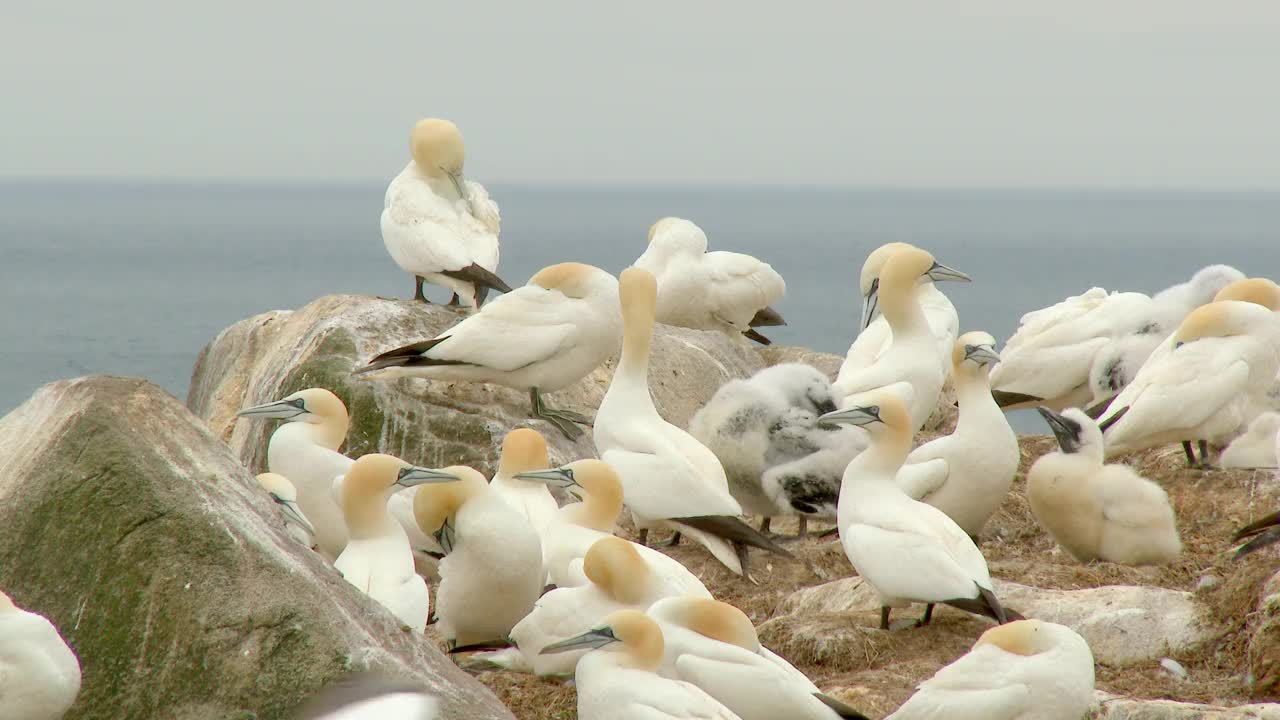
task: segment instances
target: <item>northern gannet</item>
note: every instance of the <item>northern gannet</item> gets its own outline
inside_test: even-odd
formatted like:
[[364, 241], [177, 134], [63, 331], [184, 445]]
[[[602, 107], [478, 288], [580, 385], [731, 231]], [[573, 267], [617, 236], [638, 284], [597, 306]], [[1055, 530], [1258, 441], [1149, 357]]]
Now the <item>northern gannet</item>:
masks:
[[544, 469], [550, 466], [545, 439], [540, 433], [529, 428], [518, 428], [509, 432], [503, 439], [497, 472], [490, 482], [490, 487], [524, 515], [538, 534], [555, 518], [559, 505], [544, 483], [516, 478], [519, 473]]
[[539, 536], [523, 515], [491, 488], [479, 471], [456, 465], [442, 471], [459, 477], [456, 482], [420, 486], [413, 501], [416, 517], [423, 532], [436, 537], [446, 554], [439, 564], [436, 609], [439, 630], [451, 648], [480, 646], [504, 641], [516, 623], [531, 610], [543, 587], [542, 554]]
[[683, 430], [665, 421], [657, 412], [650, 394], [647, 376], [657, 291], [653, 274], [635, 266], [623, 271], [618, 282], [624, 332], [620, 361], [596, 417], [593, 439], [602, 459], [615, 469], [623, 484], [625, 501], [644, 540], [650, 528], [664, 526], [688, 535], [707, 547], [720, 562], [737, 574], [746, 574], [746, 546], [755, 546], [790, 558], [790, 553], [740, 520], [742, 508], [729, 492], [726, 474], [716, 455]]
[[[916, 247], [907, 243], [891, 242], [881, 246], [867, 256], [860, 273], [860, 289], [863, 304], [858, 333], [849, 348], [837, 376], [837, 382], [868, 367], [889, 348], [892, 338], [892, 331], [886, 319], [878, 312], [879, 275], [888, 258], [897, 251]], [[942, 362], [944, 375], [950, 373], [949, 352], [959, 332], [958, 314], [952, 302], [936, 287], [935, 282], [948, 280], [968, 282], [971, 278], [940, 264], [921, 277], [915, 288], [915, 296], [923, 311], [939, 348], [938, 356]]]
[[263, 473], [255, 476], [261, 487], [267, 492], [274, 503], [278, 505], [283, 516], [288, 534], [306, 547], [311, 548], [315, 546], [315, 529], [298, 505], [296, 488], [288, 479], [281, 475], [273, 473]]
[[837, 519], [842, 546], [859, 575], [877, 592], [881, 605], [881, 629], [889, 629], [890, 608], [908, 607], [912, 602], [927, 602], [925, 614], [918, 624], [928, 624], [935, 603], [942, 603], [1001, 622], [1022, 618], [1001, 605], [994, 593], [985, 558], [967, 534], [941, 510], [908, 497], [894, 481], [911, 447], [911, 420], [904, 404], [893, 395], [885, 392], [869, 395], [864, 404], [822, 416], [824, 421], [864, 426], [870, 433], [871, 445], [849, 463], [843, 477]]
[[[623, 488], [616, 472], [605, 462], [595, 459], [583, 459], [558, 468], [520, 473], [519, 479], [541, 482], [563, 488], [581, 498], [582, 502], [569, 504], [561, 508], [552, 522], [543, 531], [544, 565], [548, 582], [559, 587], [573, 587], [585, 584], [590, 580], [584, 574], [583, 564], [586, 553], [601, 539], [611, 537], [623, 505]], [[665, 593], [711, 596], [701, 581], [675, 559], [644, 545], [631, 543], [633, 548], [645, 562]]]
[[542, 269], [526, 285], [498, 299], [437, 337], [380, 354], [353, 374], [381, 371], [383, 377], [411, 376], [442, 380], [493, 383], [530, 392], [531, 415], [548, 421], [572, 440], [582, 435], [573, 423], [591, 423], [581, 414], [547, 407], [540, 393], [559, 390], [583, 378], [618, 350], [621, 330], [615, 277], [597, 268], [579, 263], [563, 263]]
[[940, 509], [973, 538], [977, 538], [986, 522], [1006, 498], [1018, 468], [1020, 453], [1016, 435], [991, 395], [988, 379], [989, 367], [999, 360], [994, 338], [985, 332], [970, 332], [958, 337], [951, 354], [953, 382], [960, 407], [955, 432], [931, 441], [912, 451], [897, 476], [898, 484], [908, 496]]
[[4, 717], [16, 720], [58, 720], [69, 710], [75, 701], [81, 687], [81, 668], [75, 653], [70, 649], [55, 626], [43, 616], [18, 607], [6, 593], [0, 591], [0, 704]]
[[592, 650], [578, 661], [575, 676], [578, 701], [577, 716], [580, 720], [741, 720], [741, 718], [694, 684], [662, 677], [656, 674], [664, 655], [664, 639], [658, 624], [640, 611], [627, 609], [611, 613], [602, 624], [576, 637], [544, 647], [543, 654], [586, 649]]
[[1222, 468], [1277, 468], [1280, 464], [1276, 443], [1280, 428], [1280, 412], [1268, 412], [1260, 415], [1249, 425], [1246, 431], [1234, 439], [1223, 452], [1218, 460]]
[[1129, 565], [1163, 564], [1176, 561], [1182, 549], [1173, 509], [1164, 490], [1123, 464], [1104, 465], [1103, 437], [1095, 422], [1079, 409], [1069, 409], [1059, 414], [1044, 408], [1038, 408], [1058, 440], [1060, 451], [1043, 455], [1032, 465], [1027, 476], [1027, 495], [1033, 514], [1053, 539], [1078, 561], [1104, 560]]
[[453, 123], [443, 119], [428, 118], [418, 122], [411, 131], [410, 144], [412, 160], [388, 186], [380, 222], [385, 247], [398, 266], [416, 277], [415, 300], [427, 301], [423, 293], [423, 281], [451, 289], [454, 294], [451, 305], [460, 299], [474, 309], [482, 304], [490, 287], [506, 293], [512, 289], [495, 274], [499, 259], [500, 216], [497, 206], [480, 183], [464, 180], [463, 173], [465, 155], [462, 135]]
[[878, 390], [892, 392], [909, 408], [911, 423], [908, 431], [913, 434], [926, 422], [935, 409], [945, 378], [942, 366], [945, 356], [939, 357], [938, 343], [916, 296], [916, 288], [922, 277], [943, 267], [927, 252], [911, 246], [892, 253], [881, 269], [877, 291], [871, 302], [871, 308], [879, 308], [892, 330], [892, 342], [874, 363], [837, 381], [834, 385], [842, 408], [857, 404], [859, 395]]
[[634, 266], [648, 271], [655, 276], [658, 286], [656, 317], [660, 323], [703, 330], [719, 330], [735, 337], [745, 336], [763, 344], [770, 344], [769, 340], [752, 328], [761, 326], [784, 325], [783, 318], [769, 306], [782, 298], [785, 292], [785, 281], [771, 266], [749, 255], [723, 251], [707, 252], [707, 236], [695, 223], [679, 218], [664, 218], [651, 225], [647, 250], [635, 261]]
[[430, 610], [428, 589], [423, 578], [416, 573], [413, 552], [402, 526], [387, 510], [387, 500], [395, 491], [428, 483], [454, 483], [459, 479], [450, 472], [413, 466], [393, 456], [373, 453], [365, 455], [355, 461], [343, 480], [341, 504], [350, 536], [346, 547], [333, 565], [348, 582], [388, 609], [406, 626], [420, 634], [425, 628]]
[[367, 672], [350, 674], [327, 686], [308, 700], [290, 716], [304, 720], [437, 720], [439, 707], [437, 701], [419, 685]]
[[1094, 702], [1094, 660], [1089, 646], [1081, 636], [1066, 626], [1035, 620], [1023, 620], [987, 629], [970, 651], [919, 685], [917, 692], [886, 720], [933, 720], [944, 717], [950, 720], [1074, 720], [1085, 716]]
[[657, 601], [650, 606], [646, 614], [658, 623], [664, 639], [663, 659], [657, 671], [660, 676], [692, 683], [746, 720], [816, 720], [867, 719], [861, 714], [820, 691], [806, 676], [785, 660], [761, 645], [752, 623], [742, 611], [729, 604], [705, 598], [677, 597]]
[[315, 543], [322, 554], [334, 561], [347, 543], [347, 531], [343, 517], [332, 491], [334, 478], [346, 474], [353, 460], [336, 451], [346, 439], [349, 421], [346, 405], [334, 394], [323, 388], [310, 388], [291, 394], [280, 400], [248, 408], [237, 413], [241, 417], [282, 419], [286, 421], [274, 431], [267, 446], [267, 471], [287, 477], [296, 488], [298, 505], [315, 529]]

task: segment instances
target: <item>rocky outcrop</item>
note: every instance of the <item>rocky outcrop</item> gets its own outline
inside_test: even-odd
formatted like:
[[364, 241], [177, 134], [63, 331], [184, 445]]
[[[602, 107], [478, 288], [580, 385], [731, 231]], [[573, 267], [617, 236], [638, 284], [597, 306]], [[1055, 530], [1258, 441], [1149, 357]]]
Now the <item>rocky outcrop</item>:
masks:
[[1280, 704], [1255, 704], [1227, 707], [1159, 700], [1135, 700], [1098, 692], [1098, 703], [1088, 716], [1089, 720], [1280, 720]]
[[176, 400], [146, 381], [99, 376], [49, 384], [0, 422], [0, 585], [18, 604], [49, 616], [79, 656], [83, 669], [83, 690], [68, 718], [220, 720], [226, 718], [280, 718], [315, 689], [348, 670], [377, 669], [418, 683], [439, 697], [448, 717], [512, 718], [496, 697], [423, 640], [403, 632], [393, 616], [343, 581], [333, 569], [287, 536], [281, 518], [238, 459]]
[[1250, 634], [1248, 643], [1249, 657], [1253, 679], [1253, 690], [1255, 697], [1280, 697], [1280, 573], [1276, 573], [1268, 580], [1263, 587], [1257, 609], [1257, 619]]

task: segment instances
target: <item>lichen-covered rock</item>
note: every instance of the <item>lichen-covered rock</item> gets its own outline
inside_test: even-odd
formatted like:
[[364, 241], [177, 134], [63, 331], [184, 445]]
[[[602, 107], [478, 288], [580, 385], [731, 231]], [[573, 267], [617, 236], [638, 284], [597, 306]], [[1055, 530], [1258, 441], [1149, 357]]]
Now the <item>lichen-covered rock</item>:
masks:
[[[235, 418], [238, 409], [279, 398], [305, 387], [325, 387], [344, 399], [352, 417], [345, 452], [353, 458], [374, 451], [396, 455], [411, 462], [432, 466], [467, 464], [489, 473], [493, 469], [502, 437], [513, 427], [530, 426], [546, 435], [552, 462], [559, 463], [595, 455], [589, 427], [581, 439], [572, 443], [543, 421], [530, 419], [528, 394], [496, 385], [404, 378], [386, 381], [350, 376], [352, 369], [364, 364], [375, 354], [434, 336], [466, 317], [464, 311], [437, 305], [364, 296], [340, 295], [322, 297], [296, 311], [270, 313], [247, 319], [223, 331], [201, 352], [194, 371], [188, 405], [254, 471], [264, 470], [266, 445], [274, 424]], [[716, 333], [657, 325], [652, 350], [650, 385], [659, 413], [681, 428], [725, 380], [748, 376], [764, 366], [759, 356], [745, 344]], [[593, 416], [608, 386], [616, 360], [611, 360], [576, 384], [546, 396], [548, 404]]]
[[227, 718], [282, 718], [302, 699], [343, 672], [376, 668], [421, 684], [439, 697], [448, 717], [512, 718], [494, 696], [421, 638], [404, 633], [395, 617], [347, 584], [328, 564], [287, 536], [281, 519], [238, 459], [173, 397], [143, 380], [96, 376], [49, 384], [0, 421], [0, 585], [20, 605], [50, 617], [79, 656], [83, 669], [82, 691], [68, 718], [221, 720]]
[[1280, 704], [1254, 704], [1231, 707], [1225, 707], [1160, 700], [1145, 700], [1124, 698], [1101, 692], [1097, 692], [1097, 703], [1088, 716], [1089, 720], [1280, 720]]

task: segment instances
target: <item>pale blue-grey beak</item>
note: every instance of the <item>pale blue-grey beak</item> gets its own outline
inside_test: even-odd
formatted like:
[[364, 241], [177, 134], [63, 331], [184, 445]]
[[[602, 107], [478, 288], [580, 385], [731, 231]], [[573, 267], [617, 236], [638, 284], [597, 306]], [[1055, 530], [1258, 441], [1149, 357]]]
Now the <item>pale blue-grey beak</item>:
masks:
[[274, 493], [271, 493], [271, 497], [276, 503], [280, 505], [282, 513], [286, 516], [286, 519], [305, 529], [309, 533], [313, 536], [316, 534], [315, 528], [303, 514], [300, 508], [295, 501], [283, 499]]
[[568, 488], [577, 485], [572, 469], [562, 467], [550, 469], [517, 473], [514, 477], [518, 479], [544, 483], [553, 487]]
[[395, 484], [402, 487], [407, 488], [429, 483], [442, 483], [459, 481], [461, 478], [451, 473], [442, 470], [413, 466], [400, 468]]
[[540, 651], [539, 655], [551, 654], [586, 649], [597, 649], [619, 641], [609, 626], [595, 629], [569, 639], [547, 645]]
[[972, 360], [980, 366], [994, 364], [1000, 362], [1000, 356], [993, 346], [988, 344], [972, 345], [965, 344], [965, 360]]
[[863, 300], [863, 304], [861, 320], [861, 328], [864, 329], [875, 319], [878, 314], [878, 300], [879, 278], [875, 278], [872, 282], [871, 286]]
[[237, 415], [243, 417], [252, 417], [282, 419], [292, 419], [307, 413], [304, 400], [300, 398], [288, 398], [272, 402], [240, 410]]
[[933, 282], [948, 281], [971, 282], [971, 277], [962, 272], [941, 264], [935, 261], [931, 269], [925, 273]]
[[880, 406], [873, 405], [854, 407], [825, 414], [818, 418], [819, 422], [864, 426], [878, 422], [882, 422], [879, 414]]

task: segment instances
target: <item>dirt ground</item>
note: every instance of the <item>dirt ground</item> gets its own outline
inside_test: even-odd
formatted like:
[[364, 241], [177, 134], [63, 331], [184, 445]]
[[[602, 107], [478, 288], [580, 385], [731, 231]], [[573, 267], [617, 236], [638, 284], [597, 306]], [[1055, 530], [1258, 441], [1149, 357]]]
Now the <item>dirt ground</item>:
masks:
[[[1097, 665], [1097, 688], [1124, 696], [1231, 705], [1280, 699], [1251, 689], [1248, 640], [1258, 620], [1256, 605], [1263, 582], [1280, 571], [1280, 553], [1267, 549], [1236, 562], [1230, 558], [1230, 535], [1237, 528], [1280, 507], [1280, 484], [1269, 471], [1201, 471], [1186, 468], [1179, 447], [1121, 458], [1166, 489], [1174, 505], [1185, 550], [1180, 562], [1160, 568], [1134, 568], [1105, 563], [1079, 564], [1058, 548], [1032, 517], [1025, 495], [1025, 472], [1033, 460], [1055, 445], [1051, 437], [1022, 437], [1022, 465], [1011, 494], [985, 528], [981, 543], [993, 576], [1036, 587], [1074, 589], [1120, 584], [1157, 586], [1196, 592], [1205, 609], [1205, 621], [1221, 633], [1217, 640], [1191, 654], [1174, 657], [1187, 669], [1188, 679], [1178, 680], [1154, 663], [1123, 668]], [[989, 623], [941, 606], [929, 626], [890, 633], [877, 630], [878, 615], [871, 613], [829, 617], [833, 632], [853, 638], [849, 657], [818, 657], [787, 644], [785, 637], [762, 636], [762, 642], [778, 649], [822, 688], [873, 718], [887, 715], [913, 692], [914, 686], [967, 651]], [[760, 584], [755, 586], [726, 571], [701, 548], [686, 542], [675, 548], [661, 548], [700, 577], [717, 599], [739, 606], [758, 625], [773, 618], [783, 599], [795, 590], [855, 574], [836, 539], [823, 540], [812, 538], [788, 546], [803, 562], [753, 556], [753, 574]], [[477, 674], [522, 720], [575, 718], [575, 695], [571, 684], [500, 671], [484, 671]], [[785, 534], [794, 533], [795, 521], [775, 520], [773, 530]], [[628, 527], [622, 534], [635, 539]]]

